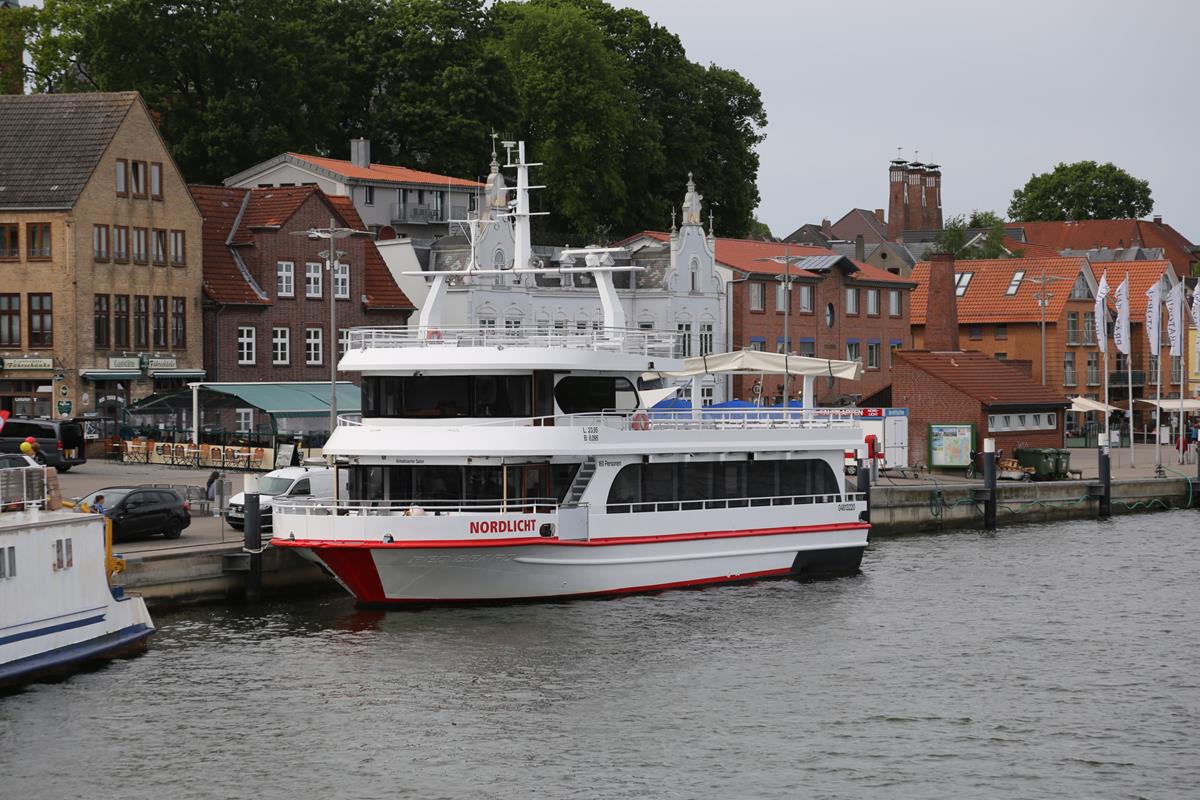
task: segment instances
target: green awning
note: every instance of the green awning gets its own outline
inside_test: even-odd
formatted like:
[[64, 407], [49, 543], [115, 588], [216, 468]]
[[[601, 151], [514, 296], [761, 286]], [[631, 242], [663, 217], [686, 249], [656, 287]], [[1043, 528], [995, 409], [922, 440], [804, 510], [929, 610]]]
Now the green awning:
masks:
[[[246, 405], [254, 407], [274, 416], [312, 416], [329, 415], [330, 386], [328, 382], [287, 382], [283, 383], [201, 383], [201, 390], [235, 397]], [[356, 414], [361, 412], [361, 393], [358, 387], [348, 382], [338, 382], [336, 396], [339, 413]]]

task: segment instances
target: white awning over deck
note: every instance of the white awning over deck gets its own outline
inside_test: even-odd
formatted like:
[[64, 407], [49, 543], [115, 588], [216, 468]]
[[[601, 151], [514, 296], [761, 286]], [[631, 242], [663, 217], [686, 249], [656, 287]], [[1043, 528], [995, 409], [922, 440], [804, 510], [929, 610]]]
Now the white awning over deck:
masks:
[[861, 380], [863, 368], [861, 361], [832, 360], [752, 350], [743, 350], [735, 352], [713, 354], [685, 359], [684, 370], [665, 372], [661, 374], [672, 377], [689, 377], [706, 374], [726, 373], [733, 374], [786, 374], [800, 376], [824, 376], [853, 380]]

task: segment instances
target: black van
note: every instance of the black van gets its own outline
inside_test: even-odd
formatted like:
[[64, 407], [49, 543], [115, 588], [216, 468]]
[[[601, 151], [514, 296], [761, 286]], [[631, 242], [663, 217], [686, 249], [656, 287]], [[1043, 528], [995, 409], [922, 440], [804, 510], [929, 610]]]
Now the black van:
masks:
[[46, 465], [54, 467], [60, 472], [67, 472], [72, 467], [86, 463], [84, 431], [82, 424], [74, 420], [55, 420], [38, 418], [10, 417], [0, 431], [0, 452], [19, 453], [21, 443], [31, 436], [35, 438], [40, 456]]

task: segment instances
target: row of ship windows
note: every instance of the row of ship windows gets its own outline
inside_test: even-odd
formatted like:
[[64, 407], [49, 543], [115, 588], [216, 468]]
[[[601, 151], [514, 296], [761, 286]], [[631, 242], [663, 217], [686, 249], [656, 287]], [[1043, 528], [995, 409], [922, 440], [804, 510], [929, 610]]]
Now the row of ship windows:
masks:
[[[552, 385], [539, 382], [535, 391], [535, 375], [463, 375], [459, 376], [383, 377], [366, 376], [363, 380], [363, 416], [369, 418], [528, 417], [554, 414], [554, 408], [543, 401], [535, 412], [534, 396], [547, 399], [552, 396], [559, 409], [568, 414], [635, 410], [638, 406], [638, 397], [632, 382], [621, 376], [565, 376]], [[542, 381], [553, 376], [537, 376]]]
[[759, 498], [829, 496], [840, 495], [841, 487], [833, 470], [827, 462], [819, 459], [794, 459], [790, 460], [659, 463], [637, 463], [622, 467], [611, 486], [607, 500], [609, 513], [652, 511], [662, 504], [681, 504], [680, 509], [701, 508], [705, 501]]

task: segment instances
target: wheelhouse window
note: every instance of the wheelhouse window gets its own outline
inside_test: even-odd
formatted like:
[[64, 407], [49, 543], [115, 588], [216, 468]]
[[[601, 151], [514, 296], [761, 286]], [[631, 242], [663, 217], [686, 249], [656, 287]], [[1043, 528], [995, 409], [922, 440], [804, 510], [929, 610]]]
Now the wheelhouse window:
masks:
[[554, 396], [557, 403], [564, 413], [572, 414], [581, 413], [592, 413], [616, 410], [625, 411], [637, 409], [637, 394], [633, 386], [626, 378], [618, 376], [585, 376], [573, 375], [562, 378], [555, 387]]
[[363, 416], [385, 418], [515, 417], [532, 417], [532, 375], [472, 375], [454, 376], [438, 375], [432, 376], [363, 377]]

